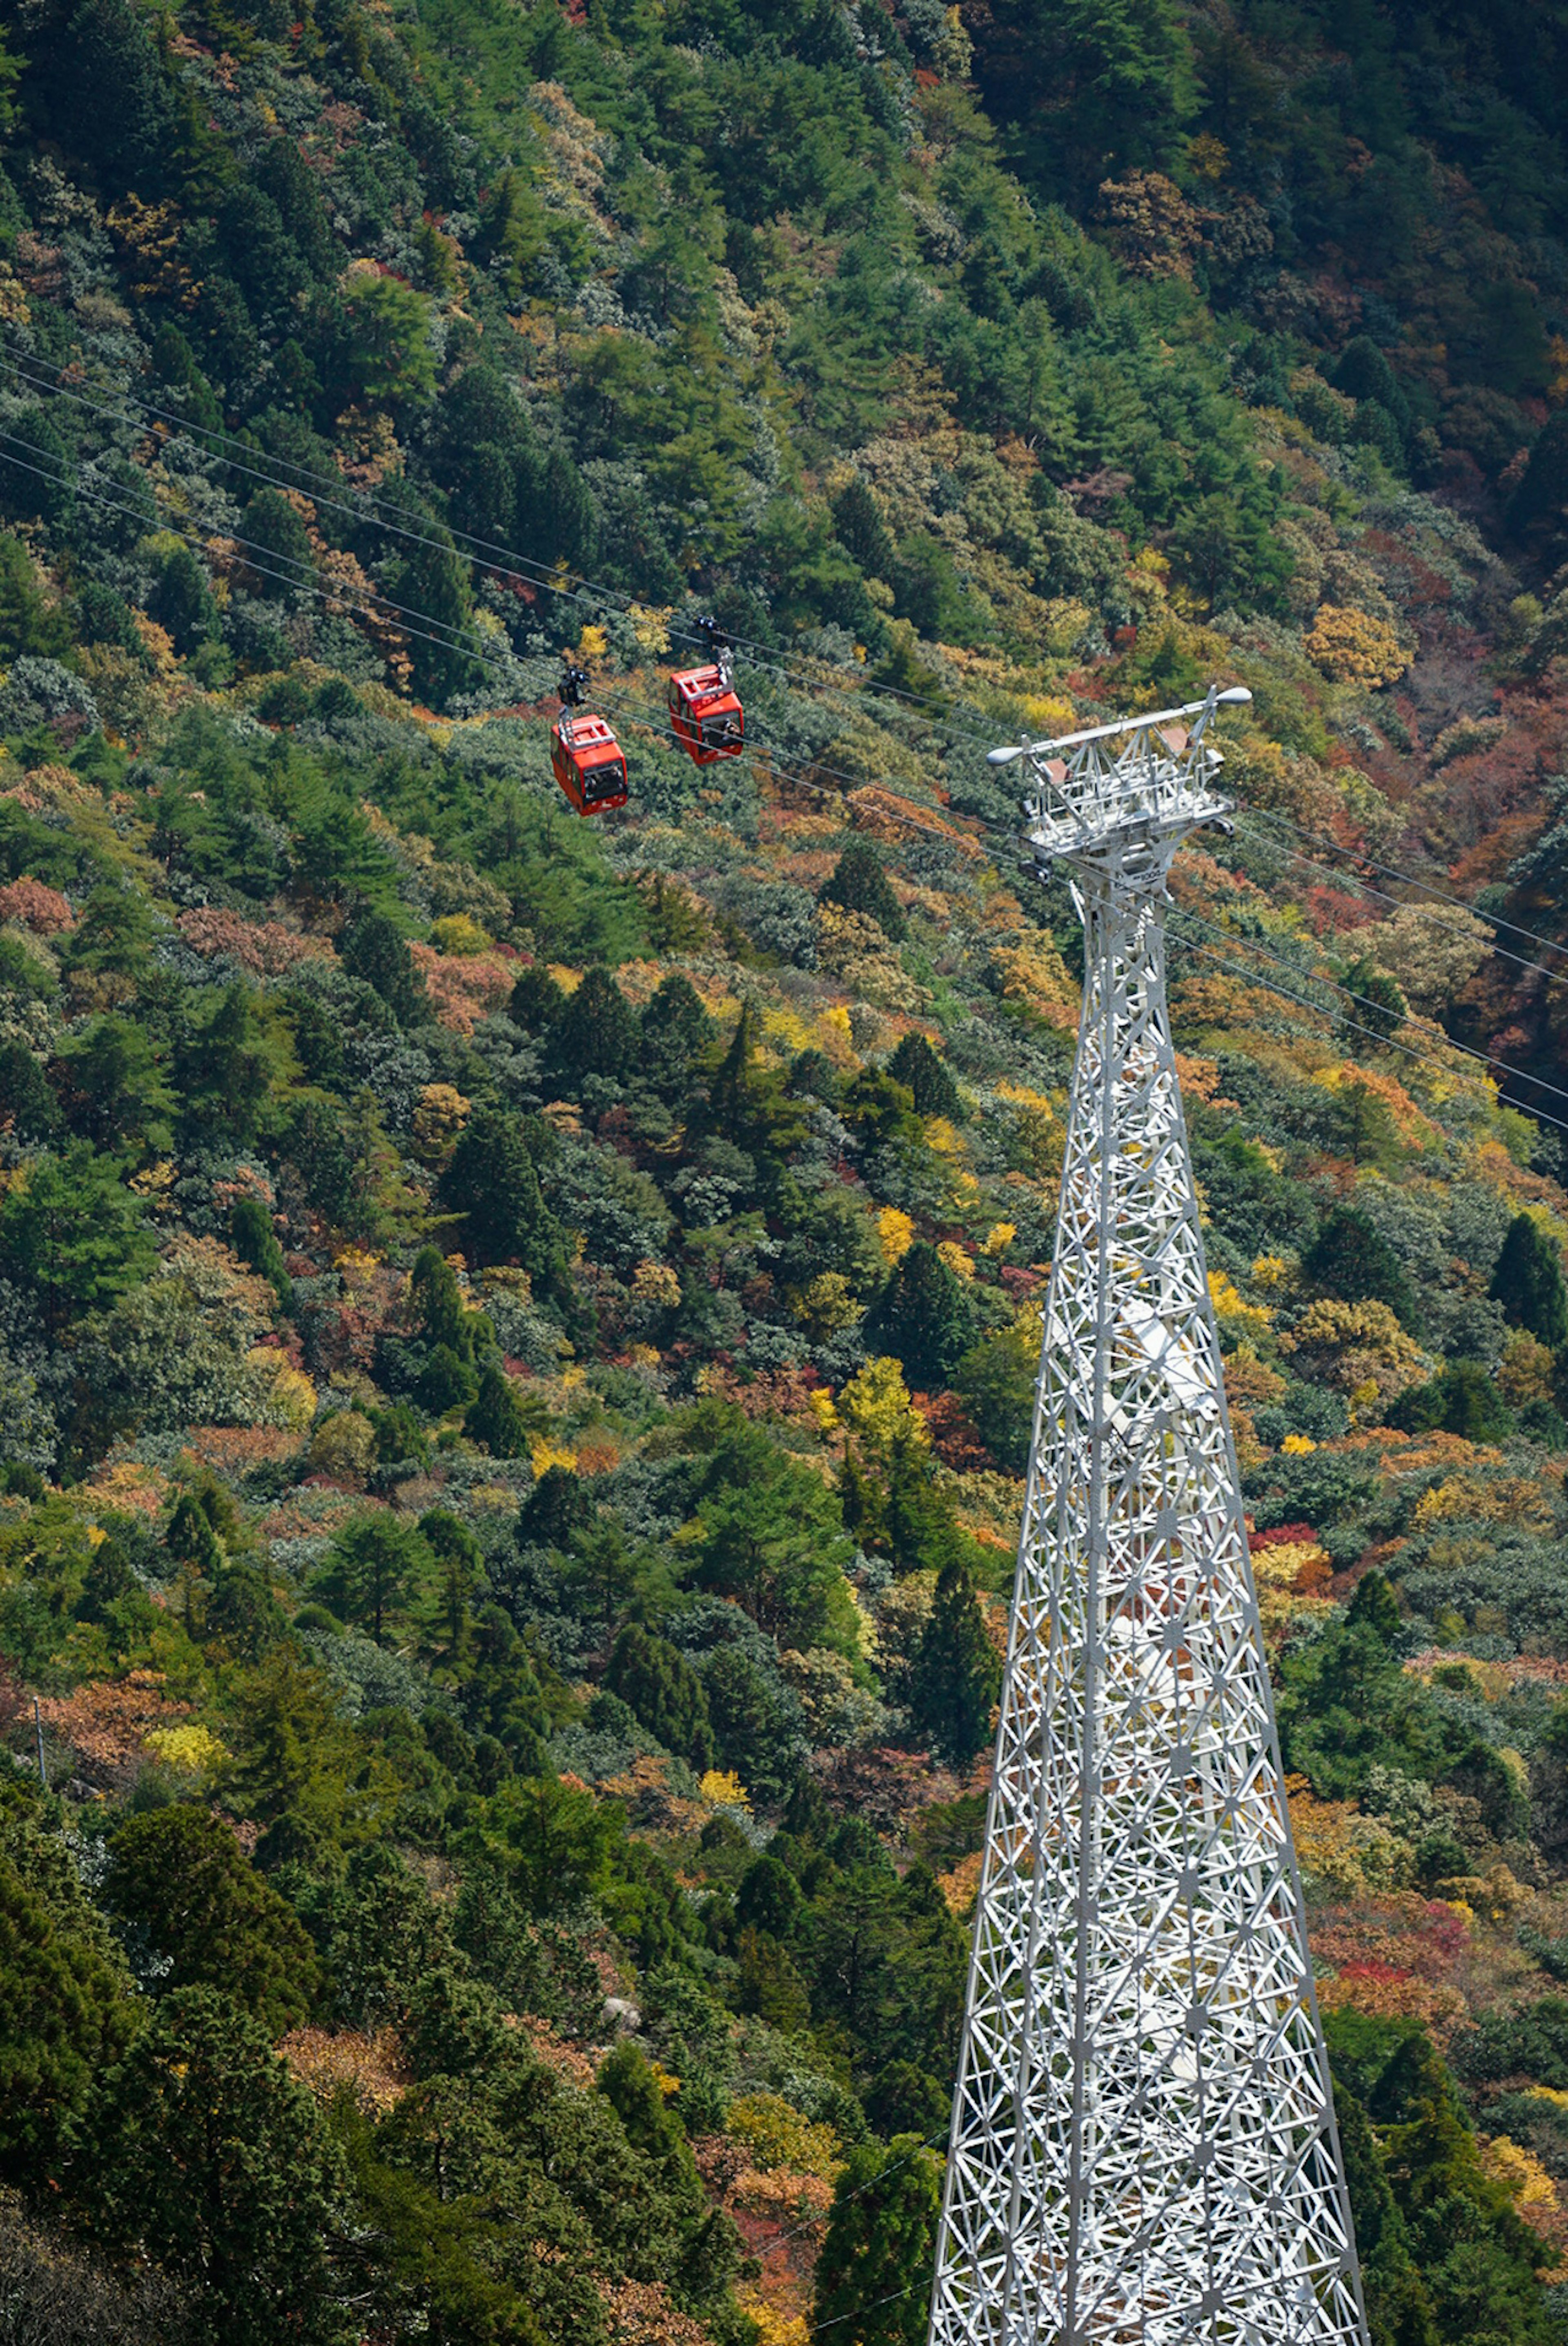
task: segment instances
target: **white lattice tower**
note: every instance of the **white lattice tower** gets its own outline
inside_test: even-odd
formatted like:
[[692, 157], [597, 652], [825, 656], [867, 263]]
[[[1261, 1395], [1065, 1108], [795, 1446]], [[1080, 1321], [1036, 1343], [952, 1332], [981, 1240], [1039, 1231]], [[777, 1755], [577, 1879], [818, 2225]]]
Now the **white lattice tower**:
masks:
[[1366, 2346], [1358, 2269], [1334, 2124], [1166, 1003], [1163, 920], [1169, 865], [1184, 836], [1229, 811], [1212, 785], [1220, 761], [1206, 737], [1217, 704], [1250, 697], [1233, 690], [1201, 703], [1025, 750], [1038, 787], [1025, 811], [1037, 858], [1068, 862], [1086, 936], [1084, 999], [931, 2319], [931, 2346]]

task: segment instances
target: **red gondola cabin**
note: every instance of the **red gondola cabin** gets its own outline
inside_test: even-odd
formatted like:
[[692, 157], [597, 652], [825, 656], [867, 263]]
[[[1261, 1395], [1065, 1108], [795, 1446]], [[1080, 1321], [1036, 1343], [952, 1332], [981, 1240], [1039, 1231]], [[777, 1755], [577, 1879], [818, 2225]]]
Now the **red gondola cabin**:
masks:
[[722, 664], [716, 662], [670, 675], [668, 704], [672, 730], [697, 765], [706, 766], [722, 758], [738, 755], [743, 748], [744, 722], [742, 705]]
[[627, 800], [627, 772], [625, 756], [609, 724], [600, 716], [565, 710], [552, 729], [552, 768], [559, 786], [579, 814], [596, 815], [626, 806]]

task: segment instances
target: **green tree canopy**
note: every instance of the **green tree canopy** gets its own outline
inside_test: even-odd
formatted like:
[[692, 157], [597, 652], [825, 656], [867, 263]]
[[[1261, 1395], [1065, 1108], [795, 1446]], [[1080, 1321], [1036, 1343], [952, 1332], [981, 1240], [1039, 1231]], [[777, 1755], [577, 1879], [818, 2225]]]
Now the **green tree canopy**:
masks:
[[104, 1893], [113, 1913], [168, 1966], [159, 1984], [169, 1988], [210, 1985], [260, 2020], [274, 2038], [309, 2014], [317, 1988], [317, 1969], [311, 1946], [292, 1909], [249, 1863], [229, 1825], [192, 1804], [179, 1803], [124, 1822], [113, 1839]]
[[898, 2135], [887, 2145], [870, 2143], [852, 2151], [838, 2181], [815, 2279], [811, 2321], [819, 2330], [831, 2325], [855, 2346], [919, 2346], [925, 2337], [941, 2195], [941, 2170], [937, 2157], [916, 2135]]
[[914, 1390], [937, 1391], [949, 1383], [969, 1345], [973, 1328], [970, 1306], [959, 1280], [929, 1241], [916, 1240], [890, 1277], [868, 1323], [868, 1333], [901, 1362], [908, 1382]]
[[990, 1743], [992, 1708], [1000, 1686], [1001, 1665], [981, 1614], [972, 1573], [962, 1561], [955, 1559], [943, 1566], [938, 1578], [933, 1608], [916, 1655], [910, 1707], [916, 1725], [932, 1738], [944, 1761], [964, 1771]]
[[1302, 1260], [1302, 1274], [1315, 1290], [1349, 1304], [1371, 1300], [1386, 1304], [1412, 1332], [1420, 1326], [1415, 1294], [1394, 1250], [1364, 1215], [1352, 1207], [1337, 1205], [1326, 1215]]
[[1556, 1352], [1568, 1346], [1568, 1288], [1564, 1282], [1560, 1249], [1529, 1214], [1521, 1212], [1510, 1223], [1490, 1286], [1490, 1295], [1502, 1305], [1511, 1324], [1524, 1329]]
[[887, 877], [881, 857], [869, 839], [856, 834], [845, 844], [833, 871], [818, 890], [819, 901], [866, 914], [876, 921], [890, 939], [898, 943], [905, 934], [906, 925], [901, 907]]
[[76, 1932], [5, 1853], [0, 1853], [0, 2180], [36, 2190], [57, 2171], [68, 2123], [85, 2107], [94, 2078], [118, 2055], [135, 2031], [136, 2016], [125, 1985], [88, 1935]]
[[264, 2027], [211, 1987], [189, 1985], [165, 1997], [127, 2055], [102, 2075], [83, 2124], [84, 2156], [92, 2182], [82, 2196], [92, 2235], [116, 2251], [150, 2253], [174, 2276], [194, 2287], [234, 2346], [280, 2346], [300, 2336], [301, 2325], [325, 2346], [354, 2335], [340, 2306], [327, 2246], [341, 2221], [341, 2167], [308, 2095], [272, 2050]]

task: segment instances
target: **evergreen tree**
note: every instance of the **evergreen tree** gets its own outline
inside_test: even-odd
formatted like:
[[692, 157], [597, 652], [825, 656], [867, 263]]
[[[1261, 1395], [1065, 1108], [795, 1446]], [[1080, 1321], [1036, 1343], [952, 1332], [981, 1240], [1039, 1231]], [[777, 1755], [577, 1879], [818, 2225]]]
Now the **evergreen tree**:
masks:
[[423, 981], [416, 971], [407, 943], [389, 915], [376, 909], [365, 909], [352, 921], [341, 944], [341, 964], [348, 974], [371, 985], [385, 1003], [402, 1027], [408, 1028], [429, 1023], [430, 1008]]
[[815, 2279], [811, 2325], [842, 2338], [848, 2346], [921, 2346], [926, 2332], [941, 2192], [941, 2169], [936, 2155], [914, 2135], [899, 2135], [888, 2146], [870, 2143], [852, 2150], [838, 2181]]
[[957, 1279], [930, 1242], [919, 1239], [910, 1248], [890, 1278], [868, 1323], [868, 1334], [901, 1362], [911, 1387], [917, 1391], [938, 1391], [948, 1383], [967, 1349], [973, 1329], [969, 1303]]
[[122, 1924], [136, 1931], [147, 1949], [168, 1966], [159, 1975], [160, 1989], [203, 1985], [218, 1989], [264, 2025], [272, 2038], [307, 2017], [319, 1981], [312, 1948], [291, 1906], [250, 1866], [229, 1825], [191, 1803], [181, 1803], [127, 1821], [112, 1838], [105, 1901]]
[[0, 2182], [37, 2191], [55, 2178], [69, 2121], [85, 2106], [95, 2076], [115, 2059], [134, 2033], [135, 2016], [127, 1985], [89, 1935], [76, 1931], [5, 1854], [0, 1854]]
[[525, 1419], [509, 1380], [494, 1362], [483, 1371], [476, 1397], [467, 1409], [463, 1423], [464, 1433], [497, 1458], [516, 1458], [525, 1455], [529, 1447]]
[[568, 996], [545, 965], [535, 963], [524, 968], [514, 984], [507, 1013], [510, 1020], [529, 1034], [548, 1035], [565, 1006]]
[[165, 1997], [128, 2055], [101, 2077], [83, 2127], [83, 2167], [77, 2185], [91, 2235], [120, 2254], [149, 2254], [195, 2291], [217, 2334], [237, 2346], [282, 2346], [304, 2334], [329, 2346], [356, 2335], [341, 2310], [326, 2247], [341, 2224], [342, 2170], [309, 2095], [273, 2052], [265, 2030], [230, 2001], [209, 1987], [184, 1987]]
[[1302, 1275], [1319, 1293], [1349, 1303], [1373, 1300], [1386, 1304], [1407, 1329], [1418, 1331], [1419, 1318], [1414, 1293], [1393, 1249], [1364, 1215], [1349, 1206], [1335, 1205], [1322, 1221], [1314, 1240], [1302, 1258]]
[[1374, 1037], [1384, 1042], [1396, 1034], [1410, 1014], [1399, 984], [1369, 955], [1361, 955], [1344, 971], [1343, 984], [1356, 998], [1346, 1004], [1344, 1013], [1345, 1031], [1350, 1048], [1365, 1050], [1370, 1038], [1357, 1028], [1370, 1028]]
[[286, 1312], [291, 1308], [292, 1288], [270, 1216], [258, 1199], [247, 1197], [237, 1200], [230, 1216], [230, 1241], [239, 1258], [272, 1285], [281, 1309]]
[[342, 1619], [364, 1625], [378, 1646], [415, 1592], [429, 1583], [433, 1558], [419, 1532], [382, 1513], [354, 1517], [335, 1535], [318, 1581], [320, 1589]]
[[819, 902], [836, 904], [852, 912], [863, 913], [875, 920], [892, 942], [901, 941], [906, 932], [905, 921], [881, 860], [870, 840], [855, 834], [841, 852], [834, 870], [818, 891]]
[[620, 1081], [631, 1072], [637, 1051], [637, 1018], [607, 970], [598, 965], [586, 971], [580, 984], [555, 1021], [551, 1035], [551, 1057], [570, 1083], [578, 1084], [586, 1076], [596, 1075]]
[[545, 1287], [558, 1290], [565, 1281], [565, 1249], [559, 1227], [545, 1203], [521, 1119], [504, 1108], [485, 1106], [477, 1110], [461, 1134], [440, 1188], [445, 1209], [463, 1217], [462, 1239], [470, 1261], [484, 1264], [515, 1262]]
[[1558, 1246], [1528, 1213], [1521, 1213], [1510, 1223], [1490, 1286], [1490, 1295], [1502, 1305], [1511, 1324], [1525, 1330], [1555, 1352], [1568, 1346], [1568, 1298]]
[[766, 1201], [775, 1195], [789, 1154], [804, 1138], [809, 1126], [798, 1103], [788, 1095], [788, 1079], [781, 1072], [758, 1066], [758, 1024], [750, 1004], [744, 1004], [730, 1042], [709, 1081], [707, 1099], [694, 1106], [687, 1123], [688, 1140], [695, 1145], [706, 1139], [718, 1139], [750, 1157], [759, 1172], [759, 1186]]
[[122, 1015], [109, 1014], [93, 1018], [64, 1045], [58, 1056], [69, 1080], [68, 1102], [72, 1124], [102, 1146], [112, 1148], [138, 1143], [153, 1153], [172, 1147], [171, 1121], [176, 1104], [146, 1028]]
[[992, 1708], [1000, 1683], [1001, 1667], [980, 1609], [972, 1573], [964, 1560], [954, 1558], [943, 1566], [938, 1576], [933, 1608], [915, 1656], [910, 1709], [918, 1729], [931, 1736], [945, 1762], [964, 1771], [990, 1743]]
[[1515, 1431], [1515, 1422], [1491, 1377], [1479, 1362], [1462, 1360], [1450, 1362], [1438, 1377], [1400, 1395], [1388, 1413], [1390, 1423], [1413, 1433], [1441, 1428], [1476, 1443], [1502, 1442]]
[[913, 1029], [905, 1035], [887, 1064], [887, 1072], [911, 1093], [916, 1111], [922, 1117], [942, 1117], [955, 1123], [962, 1122], [965, 1111], [956, 1085], [945, 1065], [924, 1035]]
[[10, 1278], [34, 1292], [49, 1329], [57, 1330], [72, 1313], [103, 1309], [148, 1277], [157, 1258], [139, 1202], [121, 1185], [114, 1161], [96, 1156], [87, 1144], [74, 1143], [61, 1154], [33, 1158], [0, 1200], [0, 1254]]
[[715, 1746], [702, 1680], [675, 1647], [636, 1623], [629, 1623], [617, 1637], [605, 1677], [605, 1685], [626, 1703], [642, 1726], [670, 1751], [686, 1760], [699, 1774], [714, 1766]]
[[677, 971], [663, 980], [642, 1014], [636, 1073], [666, 1098], [677, 1098], [692, 1090], [696, 1072], [713, 1040], [714, 1025], [689, 979]]

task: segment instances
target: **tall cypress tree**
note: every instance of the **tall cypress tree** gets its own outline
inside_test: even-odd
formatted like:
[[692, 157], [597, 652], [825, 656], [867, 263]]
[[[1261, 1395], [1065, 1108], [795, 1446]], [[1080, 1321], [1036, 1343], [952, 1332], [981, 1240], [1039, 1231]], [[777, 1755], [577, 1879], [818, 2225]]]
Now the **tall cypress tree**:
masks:
[[931, 1737], [943, 1760], [959, 1770], [967, 1769], [990, 1740], [992, 1707], [997, 1691], [1000, 1666], [982, 1617], [970, 1566], [957, 1556], [944, 1564], [939, 1575], [933, 1608], [917, 1652], [910, 1707], [917, 1727]]
[[933, 2152], [912, 2135], [901, 2135], [886, 2147], [871, 2142], [854, 2149], [836, 2186], [833, 2206], [816, 2275], [812, 2319], [813, 2330], [831, 2330], [856, 2346], [920, 2346], [925, 2337], [941, 2190], [939, 2164]]
[[1568, 1290], [1564, 1284], [1560, 1250], [1528, 1213], [1521, 1213], [1511, 1222], [1488, 1290], [1494, 1300], [1501, 1303], [1511, 1324], [1526, 1331], [1556, 1352], [1568, 1344]]

